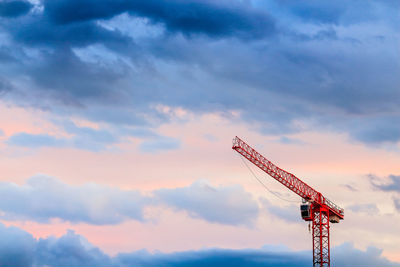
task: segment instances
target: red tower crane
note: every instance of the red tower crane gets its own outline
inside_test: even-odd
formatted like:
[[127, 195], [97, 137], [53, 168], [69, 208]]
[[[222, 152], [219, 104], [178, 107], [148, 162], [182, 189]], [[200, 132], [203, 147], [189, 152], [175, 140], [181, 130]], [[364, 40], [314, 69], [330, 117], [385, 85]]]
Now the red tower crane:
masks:
[[232, 149], [234, 149], [248, 160], [264, 171], [279, 182], [298, 195], [303, 199], [303, 203], [300, 208], [302, 218], [306, 221], [312, 221], [313, 256], [313, 266], [330, 267], [330, 258], [329, 223], [339, 223], [344, 217], [344, 210], [329, 200], [320, 193], [292, 174], [278, 167], [271, 162], [247, 144], [242, 140], [236, 136], [233, 141]]

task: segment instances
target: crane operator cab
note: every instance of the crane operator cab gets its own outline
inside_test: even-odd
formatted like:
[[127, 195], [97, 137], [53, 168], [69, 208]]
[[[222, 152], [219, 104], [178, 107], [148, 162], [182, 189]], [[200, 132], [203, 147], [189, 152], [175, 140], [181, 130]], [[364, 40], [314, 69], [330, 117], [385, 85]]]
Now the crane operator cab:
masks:
[[302, 215], [303, 220], [308, 221], [312, 221], [311, 212], [311, 204], [309, 203], [304, 203], [300, 205], [301, 217]]
[[[311, 206], [311, 204], [307, 202], [303, 202], [300, 206], [301, 215], [303, 220], [308, 221], [312, 221]], [[336, 215], [334, 214], [330, 214], [329, 219], [330, 222], [333, 223], [338, 223], [340, 222], [340, 218]]]

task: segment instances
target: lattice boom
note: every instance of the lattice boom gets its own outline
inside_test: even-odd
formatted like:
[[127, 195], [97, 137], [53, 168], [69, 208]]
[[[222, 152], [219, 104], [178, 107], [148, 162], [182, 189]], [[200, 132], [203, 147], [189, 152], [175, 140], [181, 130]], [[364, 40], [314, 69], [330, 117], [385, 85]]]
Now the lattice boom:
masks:
[[326, 198], [320, 193], [302, 181], [294, 175], [278, 167], [271, 162], [259, 153], [238, 137], [235, 137], [232, 148], [242, 155], [254, 164], [267, 173], [272, 177], [304, 199], [311, 201], [322, 206], [327, 206], [329, 210], [338, 216], [343, 220], [344, 214], [344, 210]]

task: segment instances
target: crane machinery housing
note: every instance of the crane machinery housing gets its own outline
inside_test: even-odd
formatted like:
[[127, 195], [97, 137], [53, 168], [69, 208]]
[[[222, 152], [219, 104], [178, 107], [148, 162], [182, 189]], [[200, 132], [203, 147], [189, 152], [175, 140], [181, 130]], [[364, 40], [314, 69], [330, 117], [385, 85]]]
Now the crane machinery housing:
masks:
[[313, 267], [330, 267], [330, 223], [338, 223], [344, 219], [344, 210], [325, 197], [320, 193], [298, 178], [294, 175], [278, 167], [271, 162], [255, 150], [242, 140], [236, 136], [233, 140], [232, 148], [255, 165], [302, 198], [303, 202], [300, 207], [301, 217], [306, 221], [312, 222], [313, 257]]

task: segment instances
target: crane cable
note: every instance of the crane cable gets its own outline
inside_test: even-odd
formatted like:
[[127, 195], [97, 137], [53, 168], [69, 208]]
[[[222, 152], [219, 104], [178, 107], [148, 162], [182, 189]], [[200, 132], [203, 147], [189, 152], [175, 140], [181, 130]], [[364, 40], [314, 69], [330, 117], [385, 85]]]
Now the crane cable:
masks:
[[276, 196], [278, 198], [285, 201], [294, 203], [292, 202], [298, 203], [298, 201], [290, 200], [283, 198], [280, 196], [275, 192], [269, 189], [255, 174], [245, 161], [240, 155], [238, 155], [247, 168], [258, 182], [268, 191], [272, 194]]

